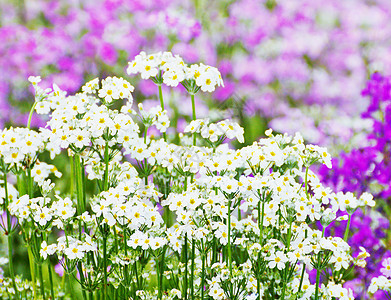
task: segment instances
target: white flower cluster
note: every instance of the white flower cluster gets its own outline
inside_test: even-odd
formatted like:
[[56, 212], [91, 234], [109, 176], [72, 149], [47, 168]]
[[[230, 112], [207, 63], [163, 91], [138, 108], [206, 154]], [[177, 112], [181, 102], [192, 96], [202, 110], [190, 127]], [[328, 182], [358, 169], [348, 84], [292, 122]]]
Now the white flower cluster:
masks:
[[383, 266], [380, 270], [380, 271], [382, 275], [377, 277], [372, 278], [371, 281], [368, 291], [371, 295], [375, 293], [379, 290], [384, 290], [389, 296], [391, 292], [391, 258], [388, 257], [383, 260], [382, 265]]
[[[134, 91], [134, 87], [127, 81], [122, 78], [114, 77], [108, 77], [101, 81], [101, 88], [99, 85], [99, 79], [96, 78], [86, 83], [82, 88], [82, 92], [79, 96], [85, 100], [81, 102], [86, 102], [88, 96], [93, 94], [99, 97], [105, 105], [112, 105], [114, 100], [123, 99], [127, 99], [131, 102], [133, 101], [132, 92]], [[42, 89], [38, 84], [41, 80], [40, 76], [30, 76], [29, 80], [32, 84], [35, 90], [35, 102], [34, 106], [37, 113], [40, 114], [47, 114], [52, 110], [56, 110], [59, 106], [64, 106], [64, 102], [66, 98], [66, 92], [61, 90], [56, 84], [53, 84], [53, 88]], [[75, 105], [72, 107], [75, 113], [84, 113], [86, 108], [82, 103], [75, 101]]]
[[73, 202], [68, 198], [63, 199], [57, 196], [57, 201], [53, 201], [49, 198], [41, 197], [30, 199], [28, 195], [23, 195], [15, 201], [10, 204], [9, 207], [10, 213], [18, 218], [20, 223], [29, 222], [31, 221], [36, 223], [38, 227], [47, 229], [51, 227], [52, 225], [58, 227], [59, 229], [63, 229], [65, 224], [73, 217], [77, 210], [73, 206]]
[[244, 129], [237, 124], [237, 123], [230, 120], [224, 120], [217, 123], [209, 123], [209, 119], [197, 119], [199, 120], [194, 120], [190, 122], [190, 124], [186, 126], [184, 132], [196, 133], [200, 133], [203, 138], [209, 140], [214, 143], [221, 139], [224, 140], [225, 138], [232, 139], [236, 138], [240, 143], [244, 143]]
[[[143, 198], [135, 192], [134, 188], [127, 188], [123, 185], [120, 185], [116, 188], [112, 188], [108, 191], [102, 192], [92, 204], [93, 219], [99, 224], [106, 224], [111, 227], [115, 225], [122, 227], [125, 226], [132, 230], [138, 230], [145, 227], [159, 226], [164, 222], [154, 206], [150, 204], [148, 205], [144, 198]], [[132, 198], [128, 198], [130, 194], [135, 194]], [[154, 187], [146, 187], [150, 189]], [[147, 194], [147, 190], [143, 191]]]
[[104, 104], [112, 104], [114, 100], [123, 99], [127, 99], [130, 101], [134, 100], [131, 93], [134, 91], [134, 87], [127, 81], [122, 78], [112, 77], [108, 77], [102, 81], [102, 86], [98, 91], [99, 85], [99, 79], [97, 78], [89, 82], [84, 86], [82, 88], [83, 91], [88, 94], [93, 93], [97, 91], [99, 98], [104, 99]]
[[341, 192], [338, 192], [335, 196], [334, 200], [338, 203], [339, 209], [339, 210], [344, 211], [354, 211], [357, 207], [361, 207], [368, 206], [373, 207], [375, 206], [375, 202], [372, 195], [366, 192], [361, 195], [359, 199], [358, 199], [350, 192], [345, 193]]
[[37, 84], [42, 81], [40, 76], [30, 76], [28, 79], [31, 84], [32, 84], [35, 91], [35, 99], [34, 108], [38, 114], [47, 114], [54, 109], [60, 104], [62, 99], [66, 97], [66, 92], [60, 90], [60, 88], [55, 84], [53, 84], [53, 89], [49, 88], [44, 90]]
[[56, 244], [48, 245], [44, 240], [41, 245], [40, 255], [45, 259], [46, 259], [48, 255], [52, 255], [55, 254], [62, 258], [65, 257], [70, 260], [78, 260], [83, 259], [87, 252], [97, 252], [97, 245], [88, 234], [84, 233], [83, 238], [85, 239], [82, 241], [78, 240], [69, 236], [63, 236], [58, 239]]
[[369, 293], [373, 294], [379, 290], [384, 290], [388, 292], [389, 294], [391, 291], [391, 279], [386, 277], [386, 276], [383, 275], [378, 277], [372, 278], [368, 291]]
[[14, 164], [20, 166], [22, 163], [29, 164], [33, 161], [37, 154], [41, 152], [45, 149], [45, 145], [47, 141], [47, 136], [44, 132], [38, 133], [34, 131], [30, 130], [26, 128], [12, 128], [0, 130], [0, 156], [6, 164]]
[[[128, 75], [140, 73], [142, 79], [147, 79], [152, 77], [154, 81], [158, 84], [164, 83], [168, 86], [174, 87], [187, 80], [188, 82], [185, 86], [193, 82], [197, 88], [196, 90], [200, 89], [205, 92], [213, 92], [216, 86], [224, 86], [220, 73], [217, 68], [201, 64], [195, 64], [188, 66], [179, 55], [174, 55], [170, 52], [160, 52], [148, 55], [144, 52], [139, 53], [133, 61], [129, 62], [127, 70]], [[193, 88], [193, 93], [197, 92]]]
[[[84, 85], [81, 93], [68, 96], [59, 91], [51, 92], [40, 102], [47, 102], [52, 112], [46, 128], [36, 132], [25, 129], [3, 129], [0, 141], [0, 157], [3, 174], [14, 170], [18, 176], [18, 189], [25, 181], [29, 184], [26, 192], [5, 186], [0, 191], [0, 196], [7, 212], [18, 219], [20, 230], [36, 261], [40, 264], [54, 254], [69, 274], [79, 274], [78, 281], [84, 291], [98, 293], [102, 299], [115, 290], [115, 297], [149, 299], [174, 299], [191, 295], [196, 298], [231, 299], [315, 299], [353, 299], [352, 291], [342, 286], [352, 268], [365, 266], [365, 260], [369, 255], [363, 247], [355, 259], [345, 239], [325, 235], [325, 228], [336, 219], [337, 212], [346, 211], [349, 219], [356, 208], [375, 205], [371, 195], [365, 193], [358, 198], [351, 193], [335, 193], [324, 185], [310, 168], [313, 163], [322, 163], [331, 168], [331, 159], [326, 149], [312, 145], [305, 145], [302, 136], [274, 135], [268, 130], [265, 138], [239, 149], [231, 149], [224, 139], [237, 139], [241, 144], [244, 140], [244, 129], [230, 119], [211, 124], [208, 119], [194, 120], [185, 128], [185, 134], [203, 137], [190, 147], [181, 133], [175, 144], [166, 139], [148, 135], [148, 127], [155, 126], [164, 134], [170, 123], [167, 113], [160, 106], [146, 110], [139, 104], [140, 117], [145, 127], [142, 135], [134, 119], [131, 94], [133, 87], [122, 78], [108, 77], [100, 83], [97, 78]], [[128, 72], [140, 72], [143, 78], [153, 77], [156, 82], [165, 82], [173, 85], [181, 82], [193, 92], [198, 88], [208, 90], [207, 77], [212, 87], [221, 83], [218, 71], [210, 67], [193, 65], [188, 68], [179, 57], [164, 52], [148, 56], [143, 52], [129, 66]], [[56, 167], [38, 160], [38, 154], [47, 149], [53, 158], [63, 150], [70, 156], [73, 185], [69, 194], [61, 195], [48, 177], [50, 173], [61, 176]], [[129, 102], [119, 111], [109, 108], [114, 100], [126, 98]], [[317, 283], [312, 285], [307, 272], [316, 269]], [[380, 279], [371, 285], [374, 292], [384, 280]], [[327, 281], [321, 278], [320, 273], [330, 274]], [[41, 189], [35, 192], [32, 178]], [[323, 231], [317, 228], [318, 220], [323, 226]], [[53, 237], [58, 242], [48, 244]], [[31, 78], [36, 87], [38, 79]]]
[[[59, 153], [61, 149], [65, 149], [69, 147], [76, 152], [80, 152], [87, 149], [103, 147], [108, 139], [110, 139], [110, 146], [119, 143], [129, 142], [138, 137], [138, 127], [129, 114], [116, 111], [108, 108], [104, 105], [99, 105], [98, 99], [91, 95], [82, 93], [67, 97], [62, 102], [52, 113], [51, 118], [48, 124], [51, 130], [49, 137], [49, 142], [57, 147], [53, 146], [53, 152]], [[110, 137], [116, 137], [111, 140]]]
[[141, 116], [141, 118], [143, 122], [147, 127], [154, 126], [161, 132], [166, 132], [166, 131], [170, 124], [170, 121], [166, 110], [162, 110], [161, 106], [156, 106], [149, 109], [150, 110], [145, 110], [143, 104], [139, 102], [138, 106]]

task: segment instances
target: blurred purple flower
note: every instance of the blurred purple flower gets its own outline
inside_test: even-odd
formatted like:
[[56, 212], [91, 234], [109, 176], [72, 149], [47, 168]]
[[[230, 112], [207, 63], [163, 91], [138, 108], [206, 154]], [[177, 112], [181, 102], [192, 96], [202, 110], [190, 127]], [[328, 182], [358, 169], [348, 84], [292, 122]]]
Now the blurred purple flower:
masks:
[[13, 232], [16, 228], [18, 225], [18, 221], [16, 217], [10, 216], [10, 229], [8, 226], [8, 221], [7, 212], [3, 211], [1, 214], [0, 219], [0, 227], [1, 229], [4, 233]]

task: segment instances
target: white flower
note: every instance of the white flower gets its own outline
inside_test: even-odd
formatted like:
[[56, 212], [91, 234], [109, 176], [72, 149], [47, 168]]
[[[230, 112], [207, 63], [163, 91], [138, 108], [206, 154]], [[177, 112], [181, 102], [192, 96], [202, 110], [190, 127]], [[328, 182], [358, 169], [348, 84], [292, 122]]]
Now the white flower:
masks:
[[330, 263], [334, 263], [335, 270], [339, 271], [341, 268], [346, 269], [348, 268], [351, 260], [351, 257], [346, 254], [347, 253], [339, 252], [335, 252], [331, 258], [330, 261]]
[[143, 50], [139, 55], [136, 56], [134, 60], [128, 63], [127, 73], [130, 75], [131, 74], [135, 74], [141, 71], [141, 64], [146, 58], [146, 54]]
[[155, 63], [152, 61], [145, 60], [145, 61], [140, 62], [140, 66], [139, 66], [142, 80], [143, 79], [148, 79], [148, 78], [156, 76], [158, 74], [158, 70]]
[[322, 213], [322, 217], [321, 221], [324, 226], [327, 226], [331, 224], [336, 218], [336, 213], [330, 208], [328, 208]]
[[265, 131], [265, 135], [268, 137], [271, 137], [273, 132], [274, 131], [270, 128]]
[[195, 133], [195, 132], [199, 133], [203, 127], [209, 123], [209, 119], [205, 118], [207, 119], [199, 119], [191, 121], [185, 128], [184, 132], [186, 132]]
[[202, 64], [201, 63], [199, 69], [195, 71], [194, 78], [197, 86], [199, 86], [203, 92], [204, 91], [213, 92], [215, 89], [216, 85], [220, 86], [224, 86], [223, 81], [222, 81], [220, 72], [215, 68], [210, 66], [206, 66]]
[[217, 300], [224, 299], [224, 291], [217, 283], [211, 286], [208, 295], [209, 293], [209, 296], [213, 297], [213, 299]]
[[41, 248], [40, 253], [42, 257], [46, 260], [46, 259], [48, 255], [52, 255], [56, 252], [57, 248], [56, 244], [48, 245], [47, 245], [46, 241], [43, 241], [41, 245]]
[[376, 203], [373, 199], [373, 195], [370, 194], [366, 192], [365, 192], [360, 196], [359, 200], [361, 203], [362, 201], [364, 205], [367, 205], [371, 207], [374, 207]]
[[117, 87], [112, 85], [106, 84], [98, 92], [99, 97], [104, 99], [106, 103], [111, 103], [113, 99], [118, 99], [119, 97], [119, 93]]
[[72, 260], [77, 259], [81, 259], [83, 258], [85, 254], [84, 249], [85, 251], [84, 246], [81, 245], [77, 243], [73, 243], [68, 246], [65, 248], [64, 253], [67, 257], [68, 259]]
[[88, 82], [82, 87], [82, 91], [85, 93], [92, 93], [96, 92], [99, 88], [99, 78], [96, 78]]
[[28, 81], [34, 85], [37, 85], [40, 81], [41, 83], [41, 77], [39, 76], [29, 76], [28, 79]]
[[336, 195], [337, 203], [338, 201], [339, 209], [342, 211], [355, 209], [357, 208], [359, 204], [357, 198], [350, 192], [345, 193], [341, 192], [338, 192]]
[[185, 75], [182, 66], [172, 66], [169, 71], [164, 72], [163, 77], [163, 82], [168, 86], [175, 87], [181, 82], [185, 79]]
[[37, 211], [35, 212], [34, 213], [34, 218], [33, 216], [34, 221], [40, 225], [41, 226], [45, 226], [52, 218], [50, 210], [46, 207], [38, 207]]
[[285, 268], [285, 262], [289, 261], [288, 260], [285, 254], [281, 251], [277, 251], [276, 253], [273, 253], [268, 257], [265, 259], [269, 260], [268, 266], [273, 269], [273, 268], [277, 267], [280, 271], [281, 270]]

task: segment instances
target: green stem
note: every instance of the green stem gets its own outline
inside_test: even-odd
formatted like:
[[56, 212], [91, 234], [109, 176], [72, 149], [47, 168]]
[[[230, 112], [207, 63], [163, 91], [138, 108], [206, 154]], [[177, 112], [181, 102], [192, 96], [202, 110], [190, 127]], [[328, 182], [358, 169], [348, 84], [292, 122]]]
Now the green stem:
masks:
[[205, 277], [205, 253], [203, 248], [202, 251], [203, 249], [201, 256], [202, 261], [202, 265], [201, 282], [201, 299], [204, 300], [204, 293]]
[[160, 284], [160, 268], [161, 266], [158, 258], [157, 256], [155, 260], [156, 268], [157, 283], [158, 287], [158, 295], [157, 299], [160, 300], [161, 300], [162, 294], [162, 292]]
[[287, 245], [286, 245], [288, 253], [289, 251], [291, 239], [292, 226], [292, 222], [293, 223], [291, 218], [289, 219], [290, 223], [290, 226], [288, 232], [287, 241]]
[[108, 141], [106, 141], [105, 148], [104, 158], [105, 164], [104, 182], [104, 191], [107, 191], [108, 189], [109, 183], [108, 185], [109, 177], [108, 179], [109, 175], [109, 155], [108, 151], [109, 151]]
[[348, 238], [350, 228], [351, 218], [351, 214], [349, 214], [348, 219], [348, 221], [346, 229], [344, 235], [344, 240], [345, 242], [349, 239]]
[[137, 286], [136, 290], [140, 289], [140, 284], [137, 268], [137, 261], [135, 261], [134, 266], [136, 281]]
[[[230, 275], [230, 280], [233, 280], [232, 261], [232, 257], [231, 240], [231, 207], [232, 203], [231, 202], [232, 200], [229, 196], [228, 203], [228, 244], [227, 242], [228, 247], [227, 251], [228, 257], [228, 263]], [[230, 297], [233, 297], [233, 284], [231, 284], [230, 287]]]
[[163, 252], [162, 257], [160, 273], [160, 286], [162, 289], [163, 291], [163, 278], [165, 262], [165, 250], [167, 249], [163, 248]]
[[[283, 288], [281, 296], [281, 300], [285, 300], [286, 286], [286, 277], [284, 280]], [[286, 276], [286, 271], [285, 274]]]
[[309, 167], [306, 167], [305, 178], [305, 190], [307, 198], [308, 199], [309, 199], [308, 188], [308, 175]]
[[76, 186], [77, 196], [78, 210], [79, 208], [78, 214], [81, 215], [85, 210], [86, 209], [83, 197], [83, 185], [82, 178], [83, 166], [81, 166], [80, 158], [80, 154], [76, 154], [74, 159], [75, 163]]
[[42, 266], [40, 265], [38, 265], [38, 269], [40, 284], [41, 293], [44, 300], [46, 299], [45, 292], [43, 276], [42, 270]]
[[[298, 290], [296, 297], [296, 299], [297, 299], [302, 287], [303, 282], [305, 273], [306, 265], [307, 264], [303, 264], [303, 267], [301, 275], [300, 282]], [[308, 233], [306, 228], [305, 233], [305, 238], [307, 238], [307, 235]]]
[[28, 192], [26, 188], [25, 181], [25, 174], [23, 173], [21, 173], [17, 175], [17, 187], [19, 195], [19, 197], [23, 195], [28, 194]]
[[[83, 272], [82, 265], [81, 261], [79, 261], [78, 266], [79, 274], [81, 283], [84, 283], [85, 281], [84, 273]], [[86, 292], [82, 285], [83, 284], [79, 284], [81, 285], [81, 287], [83, 298], [85, 300], [87, 299], [86, 294]]]
[[163, 295], [163, 276], [164, 270], [165, 252], [165, 248], [163, 248], [163, 250], [161, 260], [160, 262], [157, 262], [159, 266], [158, 271], [159, 271], [158, 284], [158, 299], [160, 299], [161, 300]]
[[[128, 282], [128, 266], [129, 265], [125, 264], [124, 269], [125, 288], [124, 292], [125, 296], [125, 299], [128, 299], [128, 290], [127, 288], [130, 284], [130, 282]], [[127, 257], [127, 250], [128, 246], [127, 245], [126, 228], [124, 228], [123, 233], [123, 243], [124, 247], [125, 257]]]
[[114, 232], [114, 247], [116, 253], [120, 247], [119, 245], [118, 238], [117, 230], [114, 226], [113, 230]]
[[33, 198], [33, 180], [31, 174], [31, 170], [29, 167], [27, 170], [27, 178], [28, 186], [27, 184], [28, 190], [28, 194], [30, 199]]
[[231, 200], [229, 197], [228, 202], [228, 261], [230, 276], [232, 280], [232, 262], [231, 245]]
[[[158, 85], [159, 93], [159, 97], [162, 110], [164, 110], [164, 104], [162, 90], [161, 84]], [[165, 132], [163, 132], [163, 135], [164, 141], [167, 141], [167, 136]]]
[[[8, 234], [8, 247], [9, 265], [9, 270], [10, 276], [12, 280], [12, 284], [15, 291], [15, 295], [17, 299], [19, 298], [19, 294], [17, 289], [16, 286], [14, 268], [12, 256], [12, 236], [9, 231]], [[7, 209], [7, 218], [10, 218], [9, 212]]]
[[[185, 238], [183, 250], [184, 256], [185, 270], [184, 281], [184, 285], [183, 289], [184, 289], [183, 293], [184, 295], [184, 299], [187, 300], [187, 296], [188, 280], [188, 266], [187, 261], [188, 261], [187, 257], [188, 247], [188, 243], [187, 232], [185, 235]], [[187, 191], [187, 176], [185, 176], [184, 185], [184, 191]]]
[[159, 97], [162, 110], [164, 110], [164, 106], [163, 97], [161, 84], [159, 84], [158, 87], [159, 93]]
[[187, 233], [185, 233], [184, 250], [184, 260], [185, 268], [184, 285], [184, 299], [187, 300], [188, 298], [187, 292], [188, 288], [188, 265], [187, 261], [188, 261], [187, 255], [188, 247], [188, 242]]
[[259, 200], [258, 203], [258, 220], [259, 236], [259, 240], [261, 243], [262, 238], [261, 231], [261, 200]]
[[52, 267], [49, 260], [48, 261], [48, 270], [50, 285], [51, 294], [51, 298], [54, 300], [55, 298], [53, 284]]
[[191, 294], [191, 299], [193, 300], [194, 298], [194, 279], [195, 261], [195, 242], [193, 238], [192, 240], [191, 258], [191, 272], [190, 276]]
[[262, 201], [262, 211], [260, 205], [261, 205], [259, 201], [258, 206], [258, 224], [260, 231], [260, 245], [262, 245], [263, 241], [263, 231], [264, 211], [264, 207], [265, 203], [263, 198]]
[[72, 275], [68, 275], [68, 282], [70, 291], [70, 295], [72, 300], [74, 299], [74, 294], [75, 296], [74, 290], [72, 277], [73, 279]]
[[[290, 264], [288, 264], [288, 267], [285, 267], [284, 281], [283, 285], [283, 289], [281, 298], [282, 300], [285, 299], [286, 288], [288, 279], [288, 271]], [[286, 244], [287, 250], [288, 252], [290, 247], [291, 236], [292, 222], [293, 224], [291, 217], [290, 219], [290, 226], [288, 231], [287, 242], [287, 246]]]
[[104, 280], [103, 285], [104, 283], [103, 294], [104, 295], [103, 299], [107, 299], [107, 237], [103, 237], [103, 256]]
[[195, 120], [196, 120], [196, 116], [195, 103], [195, 95], [193, 94], [191, 94], [192, 110], [192, 119]]
[[[83, 186], [81, 174], [83, 171], [83, 167], [81, 166], [80, 159], [80, 155], [76, 154], [74, 158], [75, 166], [76, 183], [77, 201], [77, 213], [78, 215], [82, 215], [85, 210], [85, 206], [83, 194]], [[78, 221], [79, 225], [78, 228], [79, 234], [79, 238], [81, 241], [82, 231], [82, 221], [80, 218]], [[81, 269], [80, 272], [82, 271]]]
[[80, 171], [81, 175], [82, 191], [82, 202], [84, 206], [84, 210], [86, 211], [87, 210], [86, 193], [86, 181], [84, 163], [84, 159], [81, 158], [80, 165], [81, 166]]
[[30, 246], [28, 246], [28, 252], [29, 262], [31, 277], [32, 282], [33, 286], [34, 298], [36, 300], [38, 296], [36, 283], [35, 270], [35, 265], [32, 252]]
[[30, 129], [32, 116], [36, 105], [38, 103], [35, 101], [31, 109], [30, 110], [29, 116], [28, 119], [27, 128]]
[[212, 266], [217, 260], [217, 244], [216, 239], [217, 238], [213, 237], [212, 255], [211, 264]]
[[[144, 170], [145, 176], [144, 181], [145, 179], [145, 183], [146, 187], [148, 185], [148, 181], [147, 166], [147, 160], [145, 157], [144, 162]], [[144, 143], [146, 146], [147, 142], [147, 136], [148, 128], [150, 127], [145, 126], [144, 129]]]
[[82, 291], [83, 300], [87, 300], [87, 296], [86, 291], [82, 288], [81, 287]]
[[[196, 120], [196, 116], [195, 103], [195, 98], [194, 94], [191, 94], [192, 110], [192, 119], [195, 120]], [[193, 133], [193, 144], [195, 147], [196, 143], [196, 133]]]
[[262, 205], [262, 209], [261, 224], [261, 228], [260, 232], [262, 241], [263, 243], [263, 238], [264, 222], [264, 217], [265, 213], [264, 210], [265, 206], [265, 202], [263, 200]]
[[296, 298], [296, 300], [298, 296], [301, 291], [302, 286], [304, 278], [304, 277], [306, 266], [307, 265], [303, 264], [303, 267], [300, 280], [299, 286]]
[[[265, 203], [263, 197], [262, 200], [262, 212], [261, 209], [261, 197], [258, 198], [260, 198], [258, 204], [258, 226], [260, 230], [260, 232], [259, 241], [261, 246], [263, 243], [263, 230], [264, 210], [264, 205]], [[261, 255], [259, 252], [258, 257], [257, 266], [258, 264], [257, 273], [258, 273], [257, 276], [256, 281], [257, 279], [257, 288], [258, 300], [261, 300], [260, 285], [260, 267]]]
[[[3, 180], [5, 193], [4, 210], [8, 211], [9, 199], [8, 192], [7, 173], [5, 169], [4, 162], [2, 162], [3, 164]], [[9, 225], [8, 218], [7, 219], [8, 232], [10, 230]], [[8, 215], [6, 216], [8, 217]]]
[[315, 293], [315, 300], [318, 300], [319, 298], [319, 287], [320, 277], [321, 271], [319, 270], [320, 258], [320, 253], [318, 253], [318, 257], [317, 260], [318, 260], [317, 264], [318, 266], [316, 278]]
[[69, 156], [70, 160], [70, 169], [71, 173], [70, 184], [70, 193], [72, 199], [74, 195], [74, 179], [75, 175], [74, 170], [74, 160], [73, 156]]

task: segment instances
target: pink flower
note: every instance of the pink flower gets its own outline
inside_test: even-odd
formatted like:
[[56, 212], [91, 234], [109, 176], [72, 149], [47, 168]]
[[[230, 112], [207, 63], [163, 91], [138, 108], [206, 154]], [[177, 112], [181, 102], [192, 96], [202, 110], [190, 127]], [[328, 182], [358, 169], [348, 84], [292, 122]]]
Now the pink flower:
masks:
[[103, 61], [108, 64], [114, 64], [116, 61], [118, 56], [116, 51], [114, 47], [110, 44], [105, 42], [101, 44], [101, 45], [99, 53]]
[[64, 274], [64, 270], [61, 264], [59, 263], [55, 265], [55, 271], [61, 278]]

